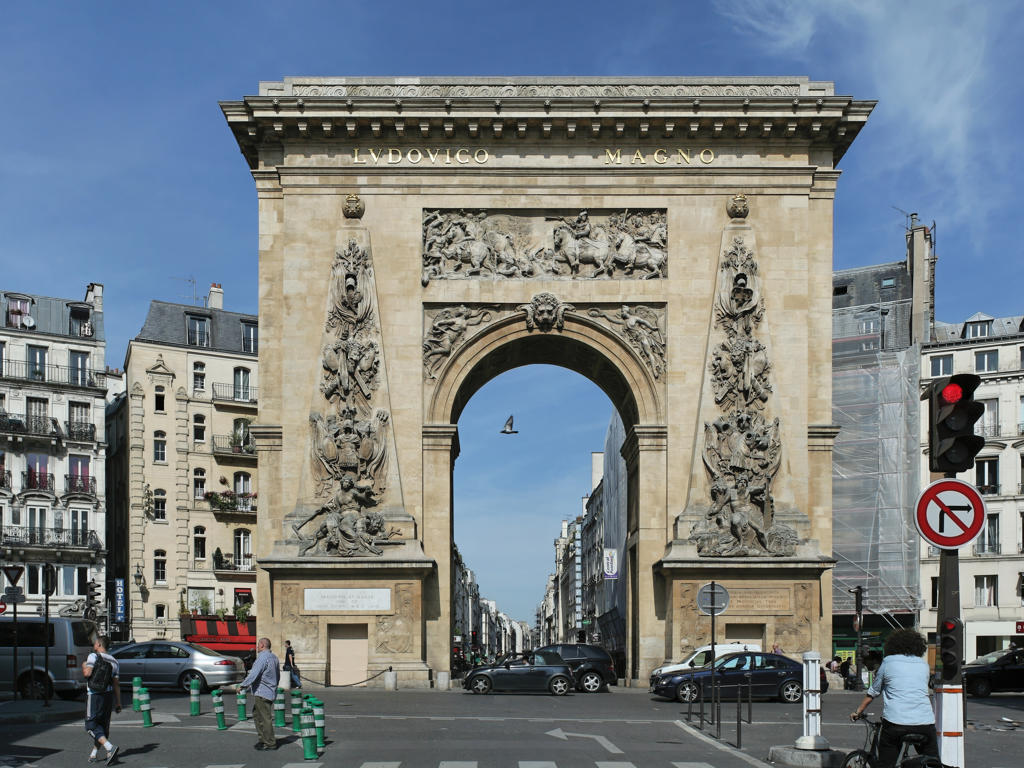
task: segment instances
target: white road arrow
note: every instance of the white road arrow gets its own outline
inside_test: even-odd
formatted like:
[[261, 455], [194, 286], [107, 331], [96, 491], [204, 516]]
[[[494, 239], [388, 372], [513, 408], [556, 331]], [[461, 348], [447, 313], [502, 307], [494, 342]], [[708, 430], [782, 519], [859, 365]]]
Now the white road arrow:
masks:
[[559, 728], [548, 732], [546, 735], [552, 736], [561, 740], [568, 740], [568, 737], [592, 738], [610, 753], [615, 754], [623, 754], [623, 751], [618, 748], [606, 738], [602, 736], [590, 734], [568, 733]]

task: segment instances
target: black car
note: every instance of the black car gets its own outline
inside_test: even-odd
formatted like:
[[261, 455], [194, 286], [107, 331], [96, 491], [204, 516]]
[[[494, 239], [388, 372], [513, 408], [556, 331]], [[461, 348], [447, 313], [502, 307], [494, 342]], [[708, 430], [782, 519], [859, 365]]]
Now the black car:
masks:
[[722, 699], [734, 698], [747, 695], [748, 675], [752, 689], [751, 696], [757, 698], [777, 698], [788, 703], [800, 702], [803, 694], [802, 682], [803, 668], [801, 663], [780, 654], [744, 652], [718, 657], [713, 666], [709, 665], [690, 671], [671, 672], [658, 677], [651, 687], [650, 692], [656, 695], [685, 702], [711, 698], [711, 681], [713, 675]]
[[608, 685], [617, 685], [617, 677], [614, 663], [609, 653], [599, 646], [584, 644], [559, 643], [542, 647], [537, 650], [557, 653], [572, 669], [576, 685], [579, 690], [590, 693], [606, 690]]
[[994, 652], [978, 658], [965, 665], [962, 669], [963, 679], [968, 694], [983, 698], [995, 691], [1024, 691], [1024, 649], [1011, 649]]
[[548, 651], [532, 651], [525, 653], [513, 653], [507, 654], [494, 663], [475, 667], [466, 674], [463, 683], [464, 688], [476, 694], [483, 694], [493, 691], [516, 691], [549, 692], [557, 696], [565, 696], [573, 687], [572, 670], [556, 653]]

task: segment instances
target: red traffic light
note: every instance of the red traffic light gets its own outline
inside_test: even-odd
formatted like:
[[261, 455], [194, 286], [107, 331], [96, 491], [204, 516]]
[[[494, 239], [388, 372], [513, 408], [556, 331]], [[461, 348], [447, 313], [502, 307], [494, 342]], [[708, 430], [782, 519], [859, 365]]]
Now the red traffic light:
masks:
[[949, 383], [941, 390], [940, 397], [943, 402], [949, 405], [953, 405], [959, 402], [963, 397], [963, 389], [959, 384], [953, 383]]
[[955, 630], [957, 626], [956, 620], [952, 619], [945, 619], [942, 624], [942, 631], [947, 632], [951, 632]]

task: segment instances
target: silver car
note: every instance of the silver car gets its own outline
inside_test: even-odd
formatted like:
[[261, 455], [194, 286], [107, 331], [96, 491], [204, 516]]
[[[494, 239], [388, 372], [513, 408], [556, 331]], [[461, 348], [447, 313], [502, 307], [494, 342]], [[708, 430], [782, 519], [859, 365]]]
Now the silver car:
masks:
[[123, 684], [130, 684], [134, 677], [140, 677], [145, 687], [176, 687], [188, 693], [192, 680], [199, 680], [201, 691], [236, 684], [244, 679], [245, 669], [241, 659], [226, 655], [194, 643], [174, 641], [148, 641], [126, 645], [112, 652], [119, 665], [119, 677]]

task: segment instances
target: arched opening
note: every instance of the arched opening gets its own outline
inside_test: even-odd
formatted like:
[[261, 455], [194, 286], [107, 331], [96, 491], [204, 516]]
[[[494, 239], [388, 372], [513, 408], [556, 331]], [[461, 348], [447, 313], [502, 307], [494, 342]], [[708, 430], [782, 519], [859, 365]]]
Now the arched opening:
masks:
[[624, 555], [619, 569], [625, 584], [625, 677], [637, 678], [640, 668], [664, 659], [664, 589], [652, 566], [663, 551], [667, 528], [666, 433], [660, 384], [631, 347], [618, 337], [580, 315], [566, 316], [563, 329], [549, 332], [532, 331], [514, 318], [490, 325], [471, 338], [439, 371], [437, 382], [429, 394], [423, 445], [424, 517], [424, 549], [437, 563], [436, 584], [425, 587], [424, 602], [428, 639], [428, 665], [434, 669], [450, 669], [453, 609], [452, 600], [452, 573], [455, 506], [453, 473], [461, 448], [458, 423], [471, 398], [490, 381], [514, 369], [537, 364], [552, 365], [578, 373], [593, 383], [605, 394], [623, 422], [625, 438], [621, 453], [626, 465], [626, 511]]

